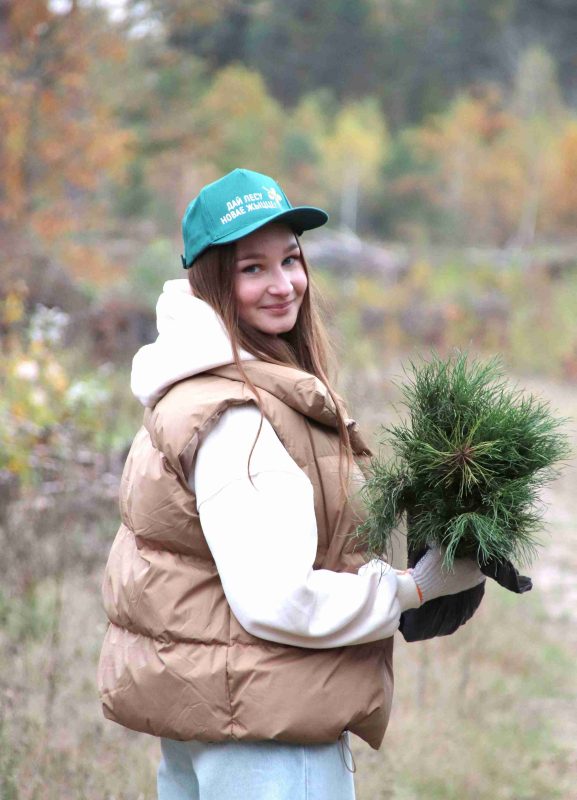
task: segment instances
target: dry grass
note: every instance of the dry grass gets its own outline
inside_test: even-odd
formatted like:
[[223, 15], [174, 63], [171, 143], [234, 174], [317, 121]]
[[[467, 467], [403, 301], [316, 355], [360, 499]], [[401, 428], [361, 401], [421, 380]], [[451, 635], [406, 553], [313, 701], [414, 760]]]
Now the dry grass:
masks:
[[[551, 539], [532, 573], [536, 584], [532, 595], [516, 597], [492, 584], [477, 616], [454, 637], [408, 646], [399, 638], [396, 650], [396, 698], [390, 727], [380, 752], [355, 744], [358, 800], [422, 800], [572, 800], [577, 782], [577, 676], [573, 665], [577, 642], [574, 603], [569, 601], [577, 559], [571, 540], [577, 513], [572, 471], [568, 471], [550, 491]], [[90, 512], [84, 521], [70, 496], [67, 507], [16, 510], [0, 530], [0, 550], [5, 558], [6, 579], [0, 594], [0, 799], [5, 800], [150, 800], [155, 797], [155, 770], [158, 753], [158, 741], [125, 730], [102, 719], [93, 678], [105, 624], [99, 597], [100, 575], [117, 520], [113, 504], [104, 504], [99, 515]], [[386, 396], [382, 376], [356, 383], [357, 403], [362, 402], [363, 420], [371, 429], [382, 417], [370, 398]], [[544, 385], [542, 394], [553, 398], [563, 414], [574, 415], [577, 396], [562, 386]]]
[[569, 647], [557, 639], [555, 629], [548, 626], [539, 598], [514, 598], [493, 584], [474, 620], [452, 637], [419, 644], [398, 643], [396, 655], [397, 691], [391, 725], [379, 754], [358, 748], [359, 777], [357, 783], [359, 800], [383, 798], [464, 800], [559, 798], [569, 800], [576, 775], [570, 768], [576, 754], [563, 720], [568, 705], [575, 707], [577, 688]]

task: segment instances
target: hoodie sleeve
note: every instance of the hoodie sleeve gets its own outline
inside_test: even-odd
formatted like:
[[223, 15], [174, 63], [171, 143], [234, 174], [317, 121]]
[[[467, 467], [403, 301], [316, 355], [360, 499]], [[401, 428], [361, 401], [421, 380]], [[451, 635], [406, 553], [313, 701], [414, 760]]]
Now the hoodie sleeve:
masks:
[[416, 584], [409, 573], [400, 573], [384, 562], [376, 560], [362, 567], [356, 575], [312, 568], [317, 548], [317, 532], [311, 482], [285, 449], [268, 421], [264, 421], [250, 461], [251, 482], [248, 473], [248, 460], [262, 418], [256, 406], [245, 406], [228, 410], [201, 443], [190, 484], [196, 494], [201, 524], [218, 569], [227, 599], [240, 623], [253, 635], [284, 644], [314, 648], [326, 648], [363, 643], [389, 637], [397, 630], [402, 611], [420, 604]]

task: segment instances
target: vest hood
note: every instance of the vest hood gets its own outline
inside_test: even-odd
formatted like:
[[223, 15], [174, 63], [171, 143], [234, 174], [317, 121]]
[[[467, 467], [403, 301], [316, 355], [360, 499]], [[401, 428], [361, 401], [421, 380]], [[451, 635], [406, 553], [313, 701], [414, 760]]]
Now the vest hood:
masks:
[[[254, 360], [253, 362], [243, 365], [246, 373], [257, 389], [264, 389], [291, 408], [306, 417], [333, 429], [337, 429], [337, 420], [334, 403], [325, 386], [316, 376], [291, 367]], [[344, 414], [352, 448], [355, 455], [369, 456], [373, 454], [362, 436], [356, 420], [348, 417], [343, 400], [337, 395], [340, 407]], [[212, 374], [244, 383], [244, 378], [239, 372], [236, 366], [232, 364], [211, 370]]]
[[[158, 336], [156, 341], [139, 349], [133, 360], [131, 378], [131, 390], [144, 407], [153, 407], [172, 385], [181, 380], [233, 362], [233, 355], [229, 337], [219, 316], [206, 302], [193, 296], [187, 279], [174, 279], [165, 283], [156, 307]], [[241, 349], [240, 353], [242, 360], [254, 360], [253, 355]]]

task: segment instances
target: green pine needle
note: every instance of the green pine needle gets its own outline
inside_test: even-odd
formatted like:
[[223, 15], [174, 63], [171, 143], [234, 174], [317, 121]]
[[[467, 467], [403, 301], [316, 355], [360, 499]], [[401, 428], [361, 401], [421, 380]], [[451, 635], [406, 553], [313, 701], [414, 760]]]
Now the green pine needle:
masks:
[[542, 520], [538, 500], [540, 489], [557, 475], [559, 462], [568, 457], [570, 451], [567, 437], [561, 430], [564, 420], [553, 418], [548, 404], [507, 385], [500, 359], [495, 358], [486, 363], [468, 359], [467, 354], [459, 353], [444, 361], [434, 354], [429, 361], [417, 365], [411, 362], [406, 383], [401, 386], [403, 405], [408, 409], [408, 421], [382, 429], [382, 442], [391, 445], [394, 455], [388, 462], [374, 458], [362, 493], [369, 516], [358, 532], [374, 556], [388, 552], [392, 533], [406, 512], [408, 519], [408, 545], [411, 550], [419, 550], [427, 544], [440, 544], [446, 549], [445, 563], [450, 567], [455, 557], [472, 556], [481, 564], [491, 559], [529, 564], [535, 553]]

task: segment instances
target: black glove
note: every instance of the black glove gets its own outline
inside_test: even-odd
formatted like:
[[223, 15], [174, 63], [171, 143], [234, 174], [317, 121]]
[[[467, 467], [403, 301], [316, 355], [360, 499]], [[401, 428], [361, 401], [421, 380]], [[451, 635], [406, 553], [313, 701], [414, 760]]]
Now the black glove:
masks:
[[[441, 596], [423, 603], [419, 608], [409, 609], [401, 614], [399, 629], [407, 642], [420, 641], [436, 637], [449, 635], [453, 633], [471, 618], [479, 606], [484, 595], [485, 585], [484, 582], [472, 588], [455, 594]], [[417, 551], [409, 551], [408, 558], [408, 567], [413, 568], [429, 548], [425, 548]]]
[[494, 558], [484, 564], [480, 565], [481, 571], [488, 577], [492, 578], [503, 587], [515, 593], [523, 593], [532, 589], [532, 581], [530, 577], [520, 575], [518, 571], [510, 561], [497, 562]]
[[[421, 641], [440, 636], [450, 635], [469, 620], [478, 608], [484, 595], [485, 584], [481, 584], [458, 594], [447, 595], [428, 601], [418, 608], [405, 611], [401, 615], [399, 629], [407, 642]], [[492, 578], [505, 588], [516, 593], [523, 593], [532, 589], [532, 582], [530, 578], [519, 574], [515, 567], [508, 561], [499, 563], [493, 559], [480, 566], [481, 571], [488, 577]], [[412, 568], [426, 552], [427, 548], [408, 553], [408, 566]]]

